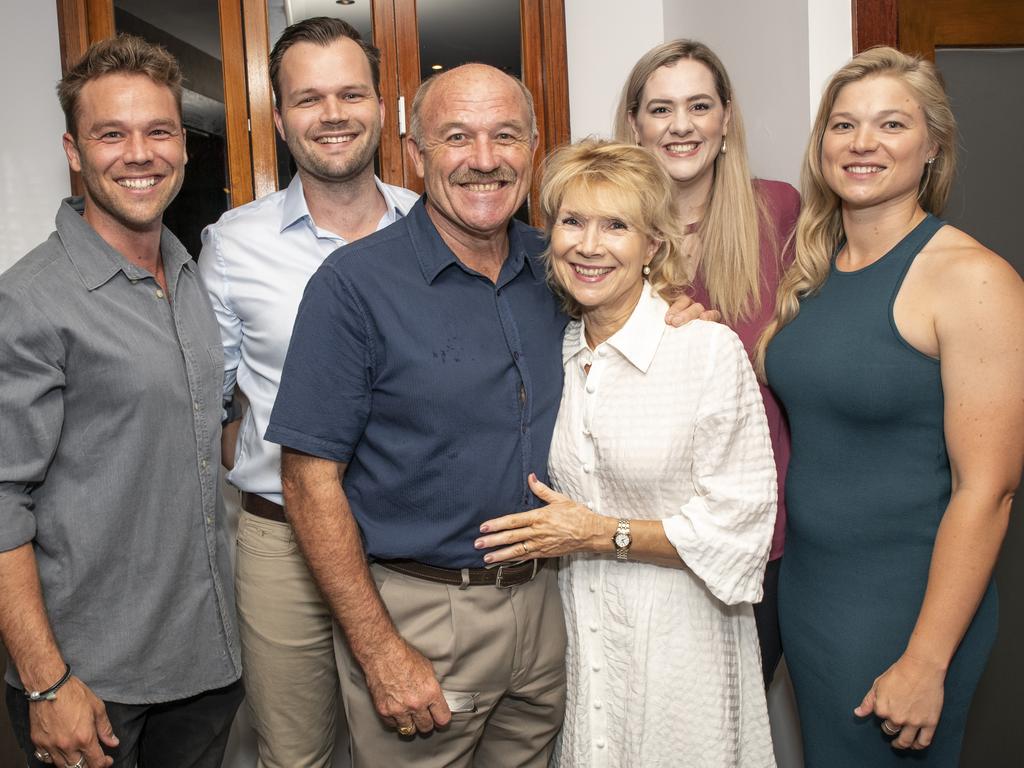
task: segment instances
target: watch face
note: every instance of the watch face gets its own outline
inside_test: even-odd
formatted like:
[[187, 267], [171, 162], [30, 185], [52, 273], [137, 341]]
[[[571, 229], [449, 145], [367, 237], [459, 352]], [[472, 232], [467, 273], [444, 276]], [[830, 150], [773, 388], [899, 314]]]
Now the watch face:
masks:
[[625, 548], [630, 546], [631, 542], [631, 538], [629, 534], [623, 533], [617, 533], [614, 538], [614, 543], [617, 548]]

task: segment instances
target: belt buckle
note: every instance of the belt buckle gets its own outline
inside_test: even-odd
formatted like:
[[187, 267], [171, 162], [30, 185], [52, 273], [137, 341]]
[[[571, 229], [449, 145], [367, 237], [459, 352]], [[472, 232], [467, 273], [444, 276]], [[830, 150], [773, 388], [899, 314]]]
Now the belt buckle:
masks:
[[497, 569], [496, 576], [495, 587], [499, 589], [507, 589], [530, 581], [535, 577], [538, 570], [538, 559], [532, 559], [532, 573], [526, 578], [513, 584], [506, 584], [504, 581], [504, 573], [506, 568], [511, 569], [516, 568], [524, 564], [524, 561], [517, 562], [499, 565]]

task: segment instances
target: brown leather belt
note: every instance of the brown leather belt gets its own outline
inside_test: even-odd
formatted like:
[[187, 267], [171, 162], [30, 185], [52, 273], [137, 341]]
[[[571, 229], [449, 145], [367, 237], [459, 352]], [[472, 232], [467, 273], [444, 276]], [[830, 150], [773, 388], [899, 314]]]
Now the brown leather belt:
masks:
[[284, 523], [288, 522], [283, 507], [256, 494], [245, 492], [241, 492], [241, 503], [242, 509], [251, 514], [258, 517], [277, 522]]
[[498, 588], [508, 588], [521, 585], [530, 581], [546, 564], [546, 559], [536, 559], [527, 561], [502, 565], [491, 568], [448, 569], [429, 565], [412, 560], [374, 560], [378, 564], [395, 572], [433, 582], [463, 587], [474, 586], [494, 586]]

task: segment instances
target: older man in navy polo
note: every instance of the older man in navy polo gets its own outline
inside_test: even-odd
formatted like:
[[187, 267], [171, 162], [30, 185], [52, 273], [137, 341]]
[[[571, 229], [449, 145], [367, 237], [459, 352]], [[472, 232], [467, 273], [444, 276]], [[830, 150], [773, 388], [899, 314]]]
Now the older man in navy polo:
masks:
[[282, 468], [285, 506], [305, 555], [349, 642], [338, 650], [339, 669], [354, 681], [343, 686], [355, 766], [546, 766], [564, 708], [564, 623], [553, 569], [538, 561], [487, 570], [473, 543], [480, 523], [497, 514], [536, 506], [526, 480], [531, 471], [543, 475], [562, 385], [560, 342], [566, 319], [545, 283], [537, 232], [511, 218], [529, 192], [531, 161], [537, 144], [532, 99], [520, 82], [490, 67], [469, 64], [427, 81], [414, 102], [409, 154], [426, 186], [426, 194], [405, 219], [331, 255], [310, 282], [300, 309], [267, 438], [285, 446]]

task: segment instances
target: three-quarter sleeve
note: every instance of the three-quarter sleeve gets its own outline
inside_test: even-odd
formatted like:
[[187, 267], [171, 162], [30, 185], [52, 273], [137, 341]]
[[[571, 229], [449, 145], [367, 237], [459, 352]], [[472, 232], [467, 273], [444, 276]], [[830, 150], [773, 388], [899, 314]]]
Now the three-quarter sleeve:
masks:
[[693, 440], [693, 457], [691, 478], [696, 494], [680, 507], [679, 513], [663, 520], [664, 531], [686, 565], [705, 582], [710, 592], [725, 603], [756, 602], [762, 598], [762, 581], [772, 536], [777, 503], [776, 472], [764, 410], [755, 377], [739, 339], [725, 328], [714, 338], [713, 362], [704, 383]]
[[308, 454], [339, 462], [348, 462], [365, 428], [370, 409], [374, 356], [368, 313], [353, 293], [332, 268], [325, 264], [314, 274], [307, 286], [298, 312], [282, 374], [282, 378], [265, 439]]
[[40, 310], [23, 294], [17, 291], [0, 290], [0, 421], [0, 551], [12, 550], [32, 540], [36, 532], [36, 519], [30, 490], [43, 481], [57, 448], [64, 417], [64, 350], [59, 338]]

